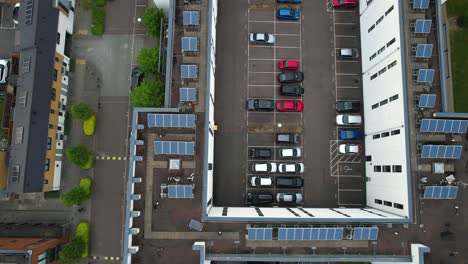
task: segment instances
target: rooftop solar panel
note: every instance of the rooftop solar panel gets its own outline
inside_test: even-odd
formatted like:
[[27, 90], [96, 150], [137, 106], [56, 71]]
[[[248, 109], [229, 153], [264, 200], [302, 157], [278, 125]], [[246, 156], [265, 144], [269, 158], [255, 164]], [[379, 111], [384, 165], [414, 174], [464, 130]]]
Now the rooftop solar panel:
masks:
[[184, 79], [188, 79], [186, 78], [193, 79], [197, 79], [197, 65], [181, 65], [181, 77]]
[[193, 198], [193, 189], [192, 185], [168, 185], [168, 198]]
[[183, 24], [184, 26], [193, 25], [199, 25], [199, 11], [184, 11], [183, 14]]
[[378, 234], [378, 228], [376, 227], [358, 227], [353, 229], [353, 240], [377, 240]]
[[170, 154], [189, 155], [194, 155], [194, 143], [192, 142], [169, 141], [155, 141], [154, 144], [154, 150], [155, 154]]
[[431, 44], [418, 44], [416, 47], [416, 57], [421, 58], [430, 58], [432, 55], [433, 45]]
[[278, 228], [278, 240], [343, 240], [343, 232], [344, 232], [343, 228]]
[[247, 236], [248, 240], [272, 240], [273, 229], [271, 228], [248, 228], [247, 230], [248, 232]]
[[467, 132], [468, 122], [468, 120], [461, 120], [427, 119], [422, 119], [421, 122], [419, 132], [423, 132], [444, 133], [458, 133], [463, 134]]
[[436, 95], [434, 94], [421, 94], [419, 97], [419, 102], [418, 106], [422, 108], [433, 108], [435, 105]]
[[415, 25], [414, 33], [423, 33], [425, 34], [430, 33], [432, 22], [432, 20], [416, 20]]
[[180, 97], [180, 101], [196, 101], [196, 88], [183, 87], [179, 89]]
[[460, 146], [454, 145], [456, 146], [448, 145], [424, 145], [422, 148], [421, 154], [421, 158], [433, 158], [454, 159], [459, 159], [461, 158], [462, 146]]
[[197, 51], [198, 49], [198, 41], [197, 37], [182, 37], [182, 51]]
[[147, 119], [148, 117], [148, 126], [151, 127], [173, 127], [190, 128], [195, 126], [195, 115], [193, 114], [148, 114]]
[[431, 83], [433, 82], [435, 70], [433, 69], [419, 69], [418, 72], [417, 76], [417, 80], [416, 81], [420, 83]]
[[458, 190], [458, 186], [426, 186], [424, 190], [424, 193], [423, 198], [426, 199], [456, 199]]
[[427, 9], [429, 6], [429, 0], [412, 0], [414, 1], [413, 4], [413, 9]]

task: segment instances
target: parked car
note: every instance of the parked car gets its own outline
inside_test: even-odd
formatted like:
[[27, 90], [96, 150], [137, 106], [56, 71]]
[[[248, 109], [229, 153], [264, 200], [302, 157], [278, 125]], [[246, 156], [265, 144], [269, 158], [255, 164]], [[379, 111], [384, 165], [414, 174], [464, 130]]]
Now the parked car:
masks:
[[7, 60], [0, 60], [0, 84], [6, 84], [9, 74], [9, 70], [10, 62]]
[[348, 144], [340, 144], [338, 148], [339, 152], [339, 153], [346, 154], [356, 154], [361, 153], [362, 150], [360, 145], [347, 143]]
[[299, 67], [299, 61], [297, 60], [282, 60], [278, 62], [278, 67], [280, 71], [297, 71]]
[[137, 66], [132, 69], [131, 78], [131, 90], [132, 90], [136, 87], [140, 85], [142, 80], [143, 80], [144, 75], [145, 74], [141, 72], [140, 67]]
[[342, 140], [348, 140], [361, 139], [362, 137], [362, 132], [358, 130], [341, 130], [339, 133], [339, 139]]
[[301, 148], [281, 148], [279, 151], [279, 156], [282, 158], [296, 158], [301, 157]]
[[336, 111], [339, 112], [359, 112], [361, 108], [361, 103], [357, 101], [337, 101], [335, 107]]
[[276, 201], [279, 203], [288, 203], [301, 204], [303, 199], [303, 197], [301, 193], [278, 193], [276, 197]]
[[251, 192], [247, 194], [247, 201], [249, 205], [266, 204], [272, 203], [274, 201], [274, 197], [272, 193], [268, 192]]
[[336, 121], [337, 125], [360, 125], [362, 121], [362, 119], [360, 115], [350, 115], [347, 114], [343, 115], [337, 115], [336, 117]]
[[276, 134], [276, 142], [279, 143], [296, 144], [300, 143], [301, 139], [301, 135], [300, 134], [286, 133], [280, 133]]
[[357, 48], [342, 48], [336, 50], [336, 54], [338, 59], [351, 60], [357, 60], [359, 57], [359, 52]]
[[302, 0], [277, 0], [277, 3], [284, 3], [297, 4], [302, 3]]
[[298, 20], [300, 17], [300, 13], [298, 10], [287, 8], [279, 8], [277, 12], [277, 17], [278, 19], [291, 20]]
[[280, 163], [278, 167], [278, 172], [283, 173], [303, 173], [304, 171], [304, 164], [302, 163]]
[[333, 0], [332, 3], [333, 7], [338, 8], [353, 8], [357, 6], [358, 2], [358, 0]]
[[281, 85], [280, 88], [280, 95], [287, 96], [301, 96], [303, 93], [304, 95], [304, 89], [302, 86], [298, 85]]
[[277, 110], [280, 112], [302, 112], [304, 108], [304, 105], [302, 101], [300, 100], [280, 100], [276, 102], [277, 106]]
[[251, 148], [250, 151], [250, 157], [253, 158], [271, 158], [272, 154], [272, 150], [268, 148]]
[[281, 188], [301, 188], [303, 185], [303, 178], [299, 176], [282, 176], [276, 178], [276, 187]]
[[265, 163], [253, 163], [252, 166], [252, 170], [253, 172], [266, 173], [275, 173], [277, 170], [277, 165], [275, 162], [271, 162]]
[[273, 182], [273, 177], [261, 176], [252, 176], [250, 182], [252, 187], [261, 187], [272, 186]]
[[16, 3], [13, 9], [12, 14], [12, 19], [15, 25], [18, 25], [18, 19], [20, 4], [20, 2]]
[[250, 111], [270, 111], [274, 110], [275, 106], [274, 100], [256, 99], [249, 99], [247, 102], [247, 109]]
[[281, 83], [293, 83], [302, 82], [304, 78], [304, 74], [302, 72], [298, 71], [291, 71], [289, 72], [283, 72], [278, 75], [278, 81]]
[[272, 34], [264, 33], [250, 33], [250, 34], [249, 38], [251, 43], [258, 44], [274, 44], [275, 40], [275, 38]]

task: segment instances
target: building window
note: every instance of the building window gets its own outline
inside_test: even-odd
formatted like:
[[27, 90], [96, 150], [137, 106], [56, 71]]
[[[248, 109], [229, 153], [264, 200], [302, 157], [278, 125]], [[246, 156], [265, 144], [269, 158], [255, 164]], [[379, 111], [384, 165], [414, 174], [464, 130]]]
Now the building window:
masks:
[[374, 167], [374, 172], [381, 172], [382, 166], [376, 165]]
[[375, 109], [379, 107], [379, 104], [377, 103], [373, 105], [372, 104], [372, 109]]
[[394, 61], [390, 64], [388, 65], [388, 69], [389, 69], [397, 65], [397, 61], [396, 60]]
[[63, 112], [59, 111], [58, 115], [61, 116], [63, 116]]
[[401, 209], [405, 208], [404, 207], [402, 204], [394, 203], [394, 208]]
[[368, 162], [372, 161], [372, 156], [371, 155], [367, 155], [366, 158], [366, 162]]
[[375, 24], [373, 25], [368, 29], [368, 33], [369, 33], [375, 28]]
[[55, 62], [59, 62], [59, 58], [57, 57], [55, 57]]
[[384, 201], [384, 205], [392, 207], [390, 206], [392, 206], [392, 202], [386, 201]]
[[399, 97], [399, 95], [397, 94], [389, 98], [391, 100], [389, 101], [394, 101], [398, 99]]
[[60, 33], [57, 33], [56, 41], [59, 46], [60, 43], [60, 37], [61, 37]]
[[384, 46], [378, 50], [378, 54], [382, 53], [385, 49], [385, 46]]
[[384, 18], [384, 16], [382, 16], [376, 21], [376, 25], [378, 25]]
[[392, 168], [393, 172], [401, 173], [402, 171], [402, 166], [400, 165], [393, 165]]
[[385, 165], [381, 167], [383, 167], [383, 172], [391, 172], [391, 166], [389, 165]]
[[47, 142], [47, 149], [50, 150], [51, 150], [52, 140], [52, 138], [50, 137], [48, 137]]
[[400, 134], [400, 129], [395, 130], [391, 131], [391, 135], [394, 136], [392, 135], [396, 135]]
[[49, 124], [49, 129], [53, 129], [54, 127], [54, 125], [53, 124]]
[[53, 114], [55, 113], [55, 110], [54, 109], [50, 109], [50, 113]]
[[208, 170], [213, 170], [213, 164], [212, 163], [208, 163]]
[[375, 52], [369, 59], [370, 61], [374, 59], [377, 55]]
[[46, 159], [45, 164], [45, 171], [49, 171], [50, 159]]
[[386, 72], [387, 68], [385, 67], [381, 69], [378, 73], [380, 75]]
[[380, 103], [380, 106], [384, 105], [388, 103], [388, 99], [384, 99], [386, 100], [382, 100]]
[[377, 204], [382, 204], [382, 200], [378, 199], [376, 199], [373, 201]]
[[58, 72], [55, 68], [54, 71], [53, 75], [54, 79], [52, 80], [57, 81], [58, 76]]
[[388, 47], [392, 45], [394, 42], [395, 44], [396, 39], [394, 37], [392, 40], [388, 42], [386, 46]]
[[385, 16], [386, 16], [393, 11], [394, 7], [393, 5], [385, 12]]
[[43, 182], [44, 185], [48, 184], [48, 180], [46, 178]]
[[376, 73], [370, 77], [370, 81], [371, 80], [375, 79], [378, 75], [378, 73]]
[[383, 138], [386, 137], [387, 137], [391, 134], [388, 132], [383, 132], [382, 134], [381, 132], [381, 137]]
[[380, 134], [375, 134], [374, 136], [373, 134], [373, 139], [379, 139], [380, 138]]

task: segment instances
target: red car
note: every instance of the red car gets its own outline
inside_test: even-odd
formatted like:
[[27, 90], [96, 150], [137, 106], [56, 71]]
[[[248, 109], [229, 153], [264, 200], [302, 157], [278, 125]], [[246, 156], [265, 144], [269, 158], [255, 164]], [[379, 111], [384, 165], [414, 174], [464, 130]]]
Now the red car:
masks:
[[282, 60], [278, 62], [278, 67], [280, 70], [281, 71], [297, 71], [299, 67], [299, 61], [295, 60]]
[[277, 102], [277, 110], [280, 112], [302, 112], [304, 108], [304, 105], [302, 101], [300, 100], [280, 100], [278, 101]]
[[334, 0], [332, 1], [333, 7], [338, 8], [353, 8], [357, 6], [358, 2], [358, 0]]

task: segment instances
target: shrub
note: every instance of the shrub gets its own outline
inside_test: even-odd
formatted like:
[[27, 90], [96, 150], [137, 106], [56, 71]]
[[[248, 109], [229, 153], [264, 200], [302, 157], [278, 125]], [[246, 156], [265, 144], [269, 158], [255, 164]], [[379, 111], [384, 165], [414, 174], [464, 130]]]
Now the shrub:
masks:
[[131, 93], [131, 102], [134, 107], [159, 107], [163, 105], [164, 97], [164, 91], [163, 93], [164, 85], [161, 81], [153, 81], [144, 79], [141, 84], [133, 89]]
[[93, 9], [92, 18], [92, 24], [91, 31], [93, 35], [102, 35], [104, 34], [105, 22], [105, 11], [103, 7], [96, 7]]
[[90, 136], [94, 135], [95, 133], [96, 120], [96, 116], [94, 115], [88, 119], [83, 122], [83, 130], [85, 135]]
[[137, 59], [137, 62], [140, 67], [142, 72], [149, 74], [156, 73], [158, 73], [159, 51], [159, 49], [155, 47], [151, 48], [144, 48], [140, 49]]
[[85, 246], [83, 253], [81, 257], [85, 259], [88, 255], [89, 236], [89, 224], [86, 222], [82, 222], [78, 224], [76, 231], [75, 237], [78, 238], [79, 238], [84, 242]]
[[63, 247], [59, 254], [60, 261], [65, 264], [78, 262], [82, 257], [83, 254], [86, 247], [85, 244], [81, 238], [77, 237], [75, 237], [69, 242], [63, 245]]
[[80, 188], [82, 188], [85, 192], [88, 197], [91, 195], [91, 190], [92, 182], [91, 178], [87, 177], [81, 179], [79, 184]]
[[105, 0], [93, 0], [94, 7], [104, 7], [106, 2]]
[[78, 103], [73, 105], [72, 104], [70, 111], [73, 117], [79, 120], [86, 120], [92, 117], [94, 114], [93, 110], [86, 104], [84, 103]]
[[166, 19], [165, 14], [163, 9], [157, 8], [146, 8], [144, 12], [143, 21], [144, 26], [146, 31], [151, 35], [156, 38], [159, 39], [161, 32], [160, 34], [161, 26], [161, 18], [163, 18], [163, 24], [165, 23]]
[[84, 201], [89, 198], [89, 196], [86, 191], [82, 188], [80, 187], [76, 187], [63, 194], [61, 198], [64, 205], [68, 207], [71, 207], [75, 205], [79, 205]]
[[80, 2], [81, 6], [84, 6], [82, 7], [86, 10], [90, 10], [93, 6], [93, 4], [91, 0], [81, 0]]
[[81, 144], [77, 144], [66, 149], [66, 155], [70, 161], [71, 162], [76, 165], [82, 168], [87, 169], [91, 168], [93, 164], [94, 159], [91, 151], [88, 150], [85, 146]]

